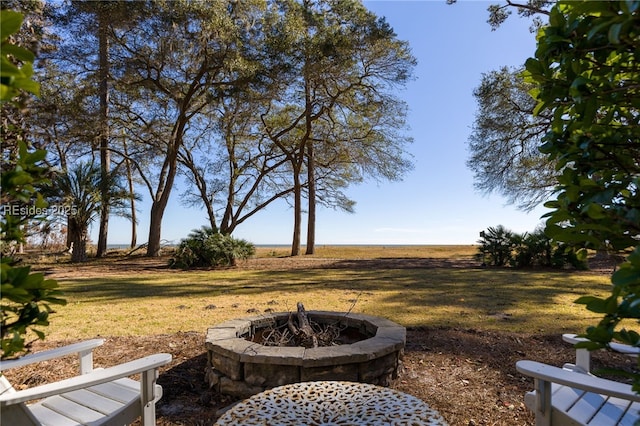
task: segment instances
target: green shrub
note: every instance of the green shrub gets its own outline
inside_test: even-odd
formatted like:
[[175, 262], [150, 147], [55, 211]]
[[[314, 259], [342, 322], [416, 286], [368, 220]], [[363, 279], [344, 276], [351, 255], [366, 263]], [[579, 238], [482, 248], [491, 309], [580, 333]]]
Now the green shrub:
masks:
[[202, 227], [201, 229], [195, 230], [185, 239], [183, 239], [178, 247], [174, 256], [169, 263], [171, 267], [178, 268], [188, 269], [192, 267], [204, 267], [235, 266], [237, 259], [246, 259], [255, 254], [255, 246], [246, 240], [236, 239], [228, 235], [221, 234], [209, 227]]
[[506, 229], [503, 225], [491, 227], [480, 233], [481, 239], [477, 241], [480, 245], [478, 257], [482, 260], [485, 265], [494, 266], [504, 266], [509, 265], [515, 268], [542, 267], [564, 268], [568, 265], [580, 270], [587, 269], [587, 263], [578, 256], [575, 249], [565, 244], [558, 243], [547, 236], [542, 228], [537, 229], [531, 233], [518, 234]]
[[514, 253], [511, 265], [517, 268], [522, 268], [538, 266], [551, 266], [553, 254], [553, 243], [551, 239], [545, 235], [544, 230], [540, 228], [531, 233], [526, 233], [522, 235], [514, 234]]
[[512, 259], [512, 253], [514, 241], [514, 236], [513, 232], [507, 229], [504, 226], [500, 225], [496, 227], [489, 227], [487, 230], [480, 233], [481, 239], [477, 241], [480, 245], [479, 250], [479, 254], [484, 264], [491, 266], [506, 266]]
[[569, 265], [579, 270], [584, 270], [588, 269], [588, 265], [587, 261], [579, 256], [575, 247], [562, 243], [555, 242], [552, 258], [552, 262], [551, 266], [557, 268], [563, 268], [568, 265]]

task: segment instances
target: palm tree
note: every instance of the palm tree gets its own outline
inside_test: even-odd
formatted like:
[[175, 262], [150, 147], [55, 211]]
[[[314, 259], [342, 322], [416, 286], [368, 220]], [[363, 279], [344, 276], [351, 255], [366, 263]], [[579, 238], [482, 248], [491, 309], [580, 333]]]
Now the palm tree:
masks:
[[64, 173], [58, 174], [53, 180], [51, 191], [52, 197], [61, 207], [58, 211], [65, 214], [68, 220], [68, 227], [69, 239], [72, 246], [71, 253], [73, 262], [81, 262], [87, 259], [86, 247], [89, 237], [88, 232], [89, 226], [100, 214], [105, 205], [102, 188], [110, 188], [107, 195], [112, 212], [125, 217], [129, 217], [126, 210], [127, 202], [131, 197], [130, 193], [119, 182], [114, 171], [106, 177], [107, 181], [105, 182], [100, 167], [91, 162], [79, 162]]

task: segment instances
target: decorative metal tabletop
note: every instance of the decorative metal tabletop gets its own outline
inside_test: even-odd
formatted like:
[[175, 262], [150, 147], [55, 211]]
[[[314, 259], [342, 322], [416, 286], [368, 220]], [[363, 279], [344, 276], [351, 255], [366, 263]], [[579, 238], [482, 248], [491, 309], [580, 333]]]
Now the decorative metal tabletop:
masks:
[[423, 401], [410, 395], [384, 387], [361, 383], [332, 381], [317, 381], [291, 384], [274, 388], [255, 395], [237, 404], [221, 416], [215, 425], [220, 426], [230, 425], [247, 426], [253, 425], [274, 426], [292, 425], [297, 426], [366, 426], [395, 426], [448, 425], [438, 412], [432, 409]]

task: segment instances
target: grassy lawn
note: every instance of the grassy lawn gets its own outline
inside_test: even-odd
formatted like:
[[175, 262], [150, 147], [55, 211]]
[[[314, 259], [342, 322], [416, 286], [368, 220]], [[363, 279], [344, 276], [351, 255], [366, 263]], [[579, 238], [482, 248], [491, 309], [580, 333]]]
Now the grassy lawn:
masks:
[[[468, 266], [456, 267], [403, 267], [399, 262], [396, 267], [380, 266], [374, 260], [365, 267], [320, 268], [316, 267], [253, 269], [240, 267], [236, 269], [185, 271], [160, 268], [122, 268], [109, 260], [86, 265], [70, 274], [72, 266], [58, 265], [54, 270], [69, 305], [57, 307], [46, 330], [49, 339], [76, 339], [100, 336], [147, 335], [192, 331], [204, 332], [210, 326], [224, 320], [267, 312], [295, 310], [296, 302], [302, 301], [308, 310], [354, 311], [386, 317], [406, 326], [441, 326], [527, 333], [559, 334], [563, 332], [579, 332], [598, 321], [598, 317], [572, 302], [581, 295], [603, 295], [608, 291], [609, 275], [591, 272], [541, 271], [520, 271], [508, 269], [486, 269]], [[308, 260], [328, 258], [349, 259], [405, 259], [438, 258], [469, 260], [475, 252], [474, 246], [340, 247], [318, 247], [318, 253]], [[296, 259], [278, 257], [286, 254], [287, 248], [261, 248], [258, 257], [290, 262]], [[104, 268], [110, 261], [113, 265], [102, 273], [85, 273], [93, 268]]]

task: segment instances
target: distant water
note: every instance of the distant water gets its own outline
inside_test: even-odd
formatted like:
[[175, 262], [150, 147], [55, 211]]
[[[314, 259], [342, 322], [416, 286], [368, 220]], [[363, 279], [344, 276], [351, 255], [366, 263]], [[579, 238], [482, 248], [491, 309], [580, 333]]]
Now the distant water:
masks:
[[107, 249], [126, 249], [130, 248], [130, 245], [128, 244], [107, 244]]
[[[113, 250], [120, 249], [131, 249], [130, 244], [107, 244], [107, 249], [115, 249]], [[171, 247], [179, 245], [177, 244], [179, 243], [167, 242], [162, 242], [161, 245], [163, 247]], [[142, 244], [137, 244], [136, 247], [140, 246]]]

